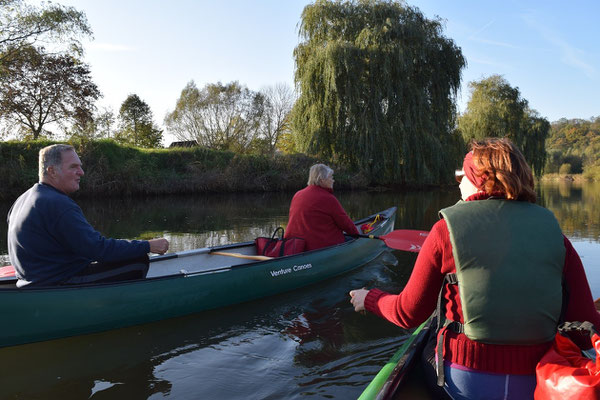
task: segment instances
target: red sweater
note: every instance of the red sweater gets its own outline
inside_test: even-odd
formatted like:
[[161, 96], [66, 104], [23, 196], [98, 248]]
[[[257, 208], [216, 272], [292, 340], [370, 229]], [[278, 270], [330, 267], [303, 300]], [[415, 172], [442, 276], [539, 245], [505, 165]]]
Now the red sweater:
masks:
[[[400, 295], [392, 295], [377, 289], [370, 290], [365, 300], [365, 308], [403, 328], [416, 327], [428, 318], [436, 308], [438, 295], [445, 275], [456, 271], [449, 234], [446, 222], [442, 219], [434, 225], [419, 254], [408, 282]], [[486, 344], [472, 341], [463, 334], [447, 331], [443, 354], [444, 359], [470, 368], [490, 372], [513, 374], [535, 374], [535, 365], [552, 343], [528, 346]], [[596, 311], [589, 286], [581, 260], [569, 240], [564, 236], [564, 243], [566, 250], [564, 273], [567, 287], [570, 294], [565, 319], [567, 321], [590, 321], [598, 328], [600, 324], [600, 314]], [[459, 293], [457, 285], [446, 285], [443, 296], [447, 299], [446, 318], [464, 323]], [[587, 347], [591, 347], [588, 340]]]
[[345, 242], [343, 232], [350, 234], [358, 234], [356, 227], [334, 195], [332, 190], [315, 185], [310, 185], [295, 194], [291, 202], [289, 214], [289, 221], [284, 237], [297, 237], [304, 238], [306, 242], [306, 250], [312, 250]]

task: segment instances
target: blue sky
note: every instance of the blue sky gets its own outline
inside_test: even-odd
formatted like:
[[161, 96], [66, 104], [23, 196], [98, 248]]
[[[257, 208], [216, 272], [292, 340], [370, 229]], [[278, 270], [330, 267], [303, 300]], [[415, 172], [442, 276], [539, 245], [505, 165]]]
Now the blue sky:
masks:
[[[221, 1], [189, 0], [160, 1], [156, 0], [56, 0], [61, 4], [74, 6], [85, 13], [94, 32], [94, 41], [84, 41], [86, 52], [85, 59], [91, 66], [93, 78], [104, 95], [99, 105], [111, 107], [116, 113], [128, 94], [135, 93], [150, 105], [156, 123], [162, 126], [164, 115], [173, 109], [181, 91], [187, 82], [194, 80], [199, 88], [209, 83], [238, 81], [254, 91], [283, 81], [292, 87], [294, 70], [293, 51], [299, 42], [297, 30], [303, 8], [312, 1], [300, 0], [225, 0]], [[407, 3], [418, 8], [429, 18], [440, 17], [444, 22], [444, 34], [461, 48], [469, 64], [463, 72], [462, 86], [458, 100], [460, 111], [464, 111], [470, 96], [468, 82], [499, 73], [529, 101], [530, 106], [551, 122], [563, 118], [587, 118], [600, 115], [600, 103], [596, 98], [600, 92], [600, 2], [593, 0], [554, 1], [428, 0], [415, 0]], [[166, 135], [165, 145], [173, 140], [170, 135]]]

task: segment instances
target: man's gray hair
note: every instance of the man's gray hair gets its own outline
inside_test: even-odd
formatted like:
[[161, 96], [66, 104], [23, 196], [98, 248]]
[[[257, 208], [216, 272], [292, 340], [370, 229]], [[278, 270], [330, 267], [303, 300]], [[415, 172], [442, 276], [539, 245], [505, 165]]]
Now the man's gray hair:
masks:
[[46, 175], [47, 175], [47, 171], [50, 166], [60, 166], [62, 162], [62, 154], [67, 151], [75, 151], [74, 147], [70, 145], [62, 144], [55, 144], [42, 148], [39, 153], [39, 179], [41, 182]]
[[331, 168], [324, 164], [315, 164], [310, 168], [308, 181], [306, 185], [316, 185], [321, 186], [322, 181], [332, 176], [334, 171]]

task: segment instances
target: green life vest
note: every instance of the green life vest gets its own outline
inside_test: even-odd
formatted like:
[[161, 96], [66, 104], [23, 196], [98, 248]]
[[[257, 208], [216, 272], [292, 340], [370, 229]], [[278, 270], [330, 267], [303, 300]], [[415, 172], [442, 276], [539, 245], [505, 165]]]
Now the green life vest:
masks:
[[447, 224], [451, 240], [464, 321], [464, 333], [472, 340], [493, 344], [529, 345], [551, 341], [556, 333], [562, 306], [562, 279], [565, 256], [563, 236], [557, 220], [549, 210], [531, 203], [498, 199], [462, 202], [440, 211]]

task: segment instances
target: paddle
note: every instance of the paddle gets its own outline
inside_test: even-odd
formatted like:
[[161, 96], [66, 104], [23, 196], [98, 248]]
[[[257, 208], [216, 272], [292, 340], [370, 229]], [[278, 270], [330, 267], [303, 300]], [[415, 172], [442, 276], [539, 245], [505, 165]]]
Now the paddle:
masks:
[[393, 249], [412, 252], [416, 252], [420, 251], [422, 245], [429, 232], [427, 231], [400, 229], [402, 230], [395, 230], [387, 234], [379, 236], [361, 234], [352, 236], [363, 238], [367, 238], [383, 240], [386, 245], [387, 246]]
[[265, 260], [270, 260], [274, 258], [272, 257], [265, 256], [259, 255], [247, 255], [239, 253], [232, 253], [226, 252], [214, 251], [209, 253], [209, 254], [225, 256], [240, 258], [245, 259], [264, 261]]
[[15, 276], [15, 271], [13, 266], [9, 265], [9, 266], [0, 267], [0, 278], [13, 277]]

